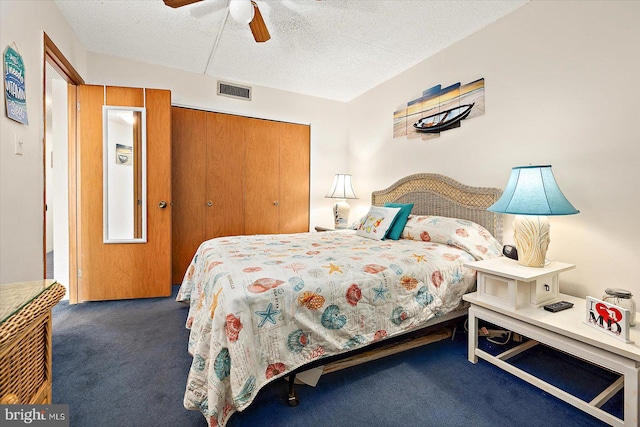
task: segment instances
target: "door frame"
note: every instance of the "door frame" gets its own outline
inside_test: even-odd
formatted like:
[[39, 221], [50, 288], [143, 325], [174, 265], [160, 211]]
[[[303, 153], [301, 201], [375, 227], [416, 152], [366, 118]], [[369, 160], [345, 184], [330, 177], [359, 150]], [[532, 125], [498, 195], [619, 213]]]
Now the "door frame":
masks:
[[77, 148], [76, 125], [77, 114], [76, 99], [76, 86], [85, 83], [83, 79], [47, 34], [43, 31], [43, 40], [44, 52], [42, 65], [43, 75], [42, 97], [43, 103], [43, 112], [42, 131], [43, 139], [42, 143], [43, 157], [42, 172], [43, 186], [43, 279], [46, 275], [46, 158], [46, 64], [51, 65], [63, 78], [68, 84], [67, 108], [68, 112], [68, 155], [69, 233], [69, 280], [68, 287], [70, 304], [78, 303], [77, 260], [77, 196], [76, 189], [77, 163], [76, 158]]

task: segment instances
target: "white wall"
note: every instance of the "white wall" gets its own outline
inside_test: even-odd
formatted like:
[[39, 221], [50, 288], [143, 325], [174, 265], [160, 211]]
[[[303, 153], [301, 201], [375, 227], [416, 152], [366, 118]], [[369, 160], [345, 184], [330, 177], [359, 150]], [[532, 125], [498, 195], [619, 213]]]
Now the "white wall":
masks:
[[45, 142], [46, 144], [44, 164], [46, 181], [45, 191], [46, 209], [46, 227], [45, 248], [45, 252], [50, 252], [54, 250], [54, 210], [56, 205], [54, 201], [54, 186], [52, 178], [54, 169], [53, 169], [51, 160], [53, 156], [54, 148], [54, 135], [51, 126], [47, 125]]
[[[115, 57], [102, 55], [90, 52], [87, 61], [88, 72], [85, 80], [91, 84], [156, 88], [171, 90], [172, 104], [266, 119], [305, 124], [311, 124], [311, 134], [310, 227], [317, 225], [333, 226], [332, 210], [333, 200], [324, 198], [332, 183], [334, 174], [347, 172], [347, 142], [346, 103], [292, 93], [253, 85], [252, 102], [216, 95], [216, 79], [212, 77]], [[356, 194], [358, 189], [356, 181]]]
[[[22, 125], [7, 118], [4, 100], [0, 111], [0, 283], [39, 279], [43, 278], [43, 223], [44, 219], [43, 202], [43, 121], [43, 31], [45, 31], [81, 75], [85, 74], [86, 53], [55, 5], [49, 1], [30, 2], [2, 0], [0, 4], [0, 46], [3, 52], [6, 46], [15, 43], [22, 56], [26, 70], [26, 89], [29, 126]], [[24, 139], [24, 152], [22, 156], [14, 155], [14, 139], [16, 135]]]
[[[49, 204], [49, 209], [53, 217], [53, 222], [54, 278], [68, 288], [69, 280], [69, 231], [68, 150], [68, 139], [67, 82], [58, 78], [53, 78], [51, 82], [52, 88], [52, 128], [54, 161], [51, 185], [46, 186], [48, 193], [51, 186], [52, 198], [47, 198], [47, 203], [52, 200], [53, 210]], [[64, 298], [69, 298], [67, 293]]]
[[[385, 187], [404, 176], [421, 172], [441, 173], [469, 185], [504, 187], [512, 166], [534, 164], [551, 164], [559, 185], [567, 197], [582, 213], [574, 216], [550, 218], [552, 229], [548, 258], [576, 264], [578, 269], [561, 275], [561, 291], [579, 296], [591, 295], [600, 297], [606, 287], [627, 288], [640, 298], [640, 230], [636, 223], [640, 204], [640, 144], [638, 126], [640, 115], [640, 86], [636, 83], [640, 77], [640, 2], [616, 1], [564, 2], [541, 2], [533, 1], [508, 16], [361, 96], [349, 103], [349, 169], [360, 186], [360, 196]], [[460, 128], [442, 133], [439, 138], [428, 140], [392, 138], [392, 115], [396, 109], [436, 84], [467, 83], [481, 77], [485, 78], [486, 114], [462, 123]], [[369, 201], [364, 198], [353, 204], [352, 217], [365, 213]], [[512, 242], [511, 215], [506, 215], [505, 242]]]

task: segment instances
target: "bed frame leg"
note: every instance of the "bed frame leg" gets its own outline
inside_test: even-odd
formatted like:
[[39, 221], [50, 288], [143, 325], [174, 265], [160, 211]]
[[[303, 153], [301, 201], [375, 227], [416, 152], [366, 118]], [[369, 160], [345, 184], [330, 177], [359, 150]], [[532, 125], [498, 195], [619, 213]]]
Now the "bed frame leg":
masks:
[[299, 401], [298, 397], [295, 390], [295, 380], [296, 376], [295, 374], [291, 374], [288, 378], [288, 395], [287, 402], [290, 407], [295, 407], [298, 405]]

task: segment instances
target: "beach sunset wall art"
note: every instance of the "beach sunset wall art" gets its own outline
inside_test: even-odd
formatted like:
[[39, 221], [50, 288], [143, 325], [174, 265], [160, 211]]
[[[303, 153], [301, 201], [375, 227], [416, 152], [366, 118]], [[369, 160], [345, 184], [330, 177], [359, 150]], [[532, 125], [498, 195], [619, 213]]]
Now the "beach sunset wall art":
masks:
[[393, 137], [420, 138], [424, 140], [439, 137], [441, 132], [460, 127], [462, 122], [483, 114], [485, 109], [484, 88], [484, 79], [479, 79], [461, 86], [459, 82], [444, 88], [438, 85], [424, 91], [422, 96], [407, 103], [406, 107], [401, 108], [394, 112], [393, 123]]

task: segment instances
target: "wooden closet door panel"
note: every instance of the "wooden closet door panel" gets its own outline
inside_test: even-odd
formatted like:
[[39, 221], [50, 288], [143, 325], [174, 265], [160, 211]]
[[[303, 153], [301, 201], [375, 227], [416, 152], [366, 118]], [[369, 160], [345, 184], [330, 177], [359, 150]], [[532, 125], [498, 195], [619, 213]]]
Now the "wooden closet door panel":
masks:
[[174, 204], [173, 209], [172, 234], [172, 284], [181, 284], [187, 269], [200, 244], [204, 241], [204, 208], [202, 203], [185, 202], [187, 203]]
[[[78, 270], [81, 271], [84, 265], [92, 263], [95, 258], [99, 260], [100, 254], [96, 254], [96, 249], [103, 245], [102, 216], [103, 202], [102, 179], [103, 161], [102, 108], [104, 97], [104, 90], [103, 86], [79, 85], [77, 89], [77, 101], [81, 106], [82, 114], [78, 114], [77, 121], [77, 133], [78, 137], [77, 148], [77, 224]], [[83, 302], [91, 299], [91, 291], [92, 271], [78, 274], [78, 301]]]
[[107, 86], [104, 94], [106, 98], [106, 105], [118, 106], [141, 107], [145, 107], [145, 91], [141, 88], [119, 87]]
[[213, 205], [205, 207], [205, 240], [221, 236], [240, 235], [244, 234], [244, 198], [245, 176], [245, 156], [246, 148], [244, 130], [246, 118], [226, 114], [214, 113], [207, 113], [207, 139], [206, 143], [207, 155], [206, 187], [207, 201]]
[[[147, 127], [147, 226], [148, 244], [154, 250], [151, 257], [148, 252], [144, 257], [148, 269], [154, 272], [155, 277], [161, 277], [163, 282], [156, 284], [148, 284], [149, 290], [144, 292], [150, 296], [170, 296], [172, 291], [172, 273], [170, 261], [172, 254], [172, 219], [173, 209], [170, 205], [163, 208], [159, 207], [161, 200], [169, 204], [172, 200], [172, 177], [171, 170], [172, 166], [171, 157], [172, 153], [171, 140], [171, 92], [167, 90], [153, 89], [146, 89]], [[154, 292], [153, 287], [159, 288]]]
[[310, 128], [306, 125], [280, 123], [280, 171], [279, 175], [280, 187], [280, 233], [296, 233], [309, 231], [310, 153]]
[[246, 162], [245, 179], [245, 234], [262, 234], [279, 233], [278, 207], [279, 201], [279, 123], [265, 120], [253, 119], [245, 119]]
[[206, 148], [207, 132], [206, 121], [208, 112], [176, 107], [172, 107], [171, 121], [172, 125], [172, 164], [173, 168], [172, 179], [173, 206], [172, 235], [172, 283], [177, 284], [182, 282], [185, 272], [197, 249], [204, 239], [204, 232], [206, 200], [206, 176], [207, 172], [206, 157]]
[[[137, 243], [104, 243], [103, 232], [103, 134], [102, 107], [104, 100], [104, 87], [79, 85], [77, 94], [80, 107], [78, 114], [78, 172], [77, 177], [78, 199], [78, 268], [82, 272], [78, 282], [80, 301], [93, 300], [107, 300], [167, 296], [171, 295], [171, 278], [168, 263], [171, 234], [171, 209], [158, 209], [157, 199], [171, 200], [170, 176], [170, 91], [147, 91], [147, 241]], [[107, 87], [107, 102], [111, 105], [137, 105], [141, 88], [111, 88]]]

